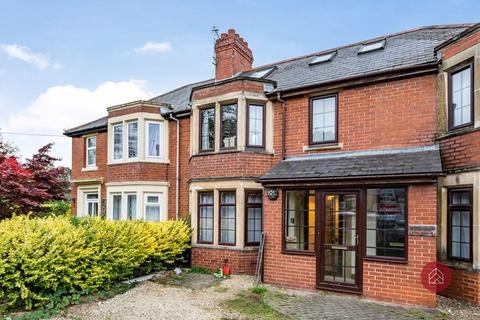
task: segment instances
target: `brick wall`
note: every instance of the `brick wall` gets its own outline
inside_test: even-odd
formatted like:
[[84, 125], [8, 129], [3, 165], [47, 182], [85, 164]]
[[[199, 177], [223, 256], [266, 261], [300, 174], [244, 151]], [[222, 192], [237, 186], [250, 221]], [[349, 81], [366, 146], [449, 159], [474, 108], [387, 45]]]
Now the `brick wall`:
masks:
[[451, 169], [468, 166], [476, 166], [480, 165], [480, 131], [477, 131], [469, 133], [463, 134], [440, 140], [442, 162], [445, 169]]
[[[339, 117], [338, 122], [338, 141], [343, 144], [343, 149], [338, 151], [345, 151], [426, 145], [433, 144], [433, 138], [436, 131], [436, 97], [437, 79], [435, 75], [426, 75], [426, 76], [411, 78], [368, 85], [356, 88], [341, 90], [338, 94]], [[286, 125], [286, 155], [293, 155], [304, 154], [303, 147], [309, 144], [309, 97], [304, 95], [299, 97], [286, 99], [287, 116]], [[281, 120], [281, 103], [275, 102], [275, 118]], [[275, 137], [275, 150], [281, 150], [281, 140]], [[281, 123], [275, 123], [275, 128], [281, 128]], [[331, 152], [331, 150], [311, 152]], [[280, 131], [275, 134], [281, 135]]]
[[233, 92], [243, 91], [256, 92], [262, 94], [264, 91], [263, 82], [258, 82], [247, 80], [242, 80], [240, 81], [228, 82], [222, 85], [218, 85], [195, 90], [192, 95], [192, 100], [198, 100], [222, 95]]
[[452, 274], [452, 278], [450, 286], [442, 292], [440, 293], [445, 296], [465, 300], [471, 303], [480, 304], [480, 272], [476, 271], [471, 271], [453, 268], [449, 268]]
[[[189, 215], [189, 207], [188, 203], [189, 195], [189, 186], [188, 182], [189, 176], [190, 132], [190, 117], [185, 117], [180, 119], [180, 132], [179, 173], [179, 214], [181, 218], [187, 218]], [[169, 121], [169, 154], [170, 164], [168, 167], [168, 181], [170, 186], [168, 195], [169, 199], [169, 206], [168, 215], [169, 219], [175, 219], [176, 193], [176, 151], [177, 123], [174, 121]]]
[[473, 46], [479, 43], [480, 43], [480, 32], [476, 32], [451, 44], [444, 48], [440, 50], [442, 54], [442, 59], [447, 59]]
[[272, 166], [272, 156], [264, 153], [246, 152], [232, 152], [230, 153], [195, 156], [190, 160], [190, 179], [200, 178], [223, 177], [257, 177], [262, 175], [268, 171]]
[[220, 37], [215, 43], [216, 65], [216, 74], [215, 79], [220, 80], [230, 77], [241, 71], [246, 71], [252, 69], [253, 56], [252, 52], [249, 48], [247, 42], [232, 29], [228, 29], [228, 33], [222, 33]]
[[230, 266], [231, 272], [233, 274], [239, 274], [254, 275], [255, 273], [256, 262], [258, 251], [256, 250], [233, 250], [213, 248], [206, 248], [194, 247], [192, 250], [192, 266], [207, 268], [213, 271], [223, 267], [225, 259], [228, 259], [227, 265]]
[[148, 181], [163, 182], [167, 181], [167, 176], [169, 165], [162, 163], [151, 163], [134, 162], [130, 163], [113, 164], [107, 166], [107, 173], [106, 177], [108, 182], [140, 181]]
[[109, 118], [125, 115], [129, 114], [142, 112], [147, 113], [159, 113], [160, 111], [160, 107], [156, 106], [152, 106], [139, 104], [134, 106], [110, 111], [109, 114]]

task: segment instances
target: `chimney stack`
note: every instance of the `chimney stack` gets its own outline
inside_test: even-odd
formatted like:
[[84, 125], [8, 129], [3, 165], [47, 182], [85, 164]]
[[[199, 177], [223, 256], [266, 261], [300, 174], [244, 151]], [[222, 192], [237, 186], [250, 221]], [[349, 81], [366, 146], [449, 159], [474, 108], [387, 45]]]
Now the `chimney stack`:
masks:
[[252, 69], [253, 57], [252, 52], [249, 48], [247, 42], [236, 33], [234, 29], [229, 29], [227, 33], [222, 33], [219, 39], [216, 40], [215, 47], [216, 66], [215, 79], [220, 80], [231, 77], [239, 72], [251, 70]]

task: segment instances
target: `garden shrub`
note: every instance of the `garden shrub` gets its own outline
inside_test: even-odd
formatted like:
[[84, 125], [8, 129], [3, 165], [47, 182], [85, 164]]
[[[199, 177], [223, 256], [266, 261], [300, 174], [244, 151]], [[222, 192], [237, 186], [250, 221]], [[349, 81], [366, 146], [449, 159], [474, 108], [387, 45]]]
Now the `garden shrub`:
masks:
[[0, 222], [0, 306], [0, 311], [13, 308], [29, 309], [45, 306], [52, 295], [56, 295], [60, 292], [66, 295], [96, 291], [108, 288], [120, 280], [127, 279], [140, 272], [163, 269], [181, 262], [184, 251], [190, 247], [191, 229], [185, 221], [148, 222], [138, 221], [110, 221], [97, 218], [78, 219], [65, 216], [53, 216], [42, 218], [32, 218], [24, 216], [18, 216]]

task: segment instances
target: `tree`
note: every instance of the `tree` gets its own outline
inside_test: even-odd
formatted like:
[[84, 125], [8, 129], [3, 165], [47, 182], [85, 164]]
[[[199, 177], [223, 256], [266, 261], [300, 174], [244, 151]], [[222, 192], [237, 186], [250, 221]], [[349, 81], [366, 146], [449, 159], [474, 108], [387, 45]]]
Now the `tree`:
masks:
[[22, 164], [17, 157], [9, 152], [4, 143], [0, 139], [0, 219], [10, 217], [13, 213], [24, 214], [31, 212], [34, 214], [40, 214], [42, 209], [42, 204], [48, 201], [65, 199], [69, 185], [66, 168], [61, 167], [57, 167], [53, 164], [59, 159], [52, 157], [49, 153], [53, 144], [49, 144], [41, 148], [33, 157]]

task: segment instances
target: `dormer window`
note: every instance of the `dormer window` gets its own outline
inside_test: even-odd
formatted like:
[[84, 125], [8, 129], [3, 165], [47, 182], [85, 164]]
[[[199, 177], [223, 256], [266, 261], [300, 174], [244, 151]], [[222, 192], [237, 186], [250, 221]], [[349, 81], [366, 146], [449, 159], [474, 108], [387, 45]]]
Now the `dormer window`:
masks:
[[308, 64], [310, 65], [314, 65], [323, 63], [327, 62], [332, 61], [335, 55], [336, 55], [336, 51], [328, 53], [325, 54], [319, 55], [318, 55]]
[[383, 40], [369, 43], [365, 44], [364, 43], [360, 49], [359, 48], [358, 54], [360, 54], [375, 51], [379, 50], [384, 49], [386, 42], [386, 41], [384, 38]]
[[251, 77], [256, 78], [262, 78], [266, 76], [271, 73], [271, 71], [275, 68], [268, 68], [266, 69], [261, 70], [254, 72], [251, 76]]

